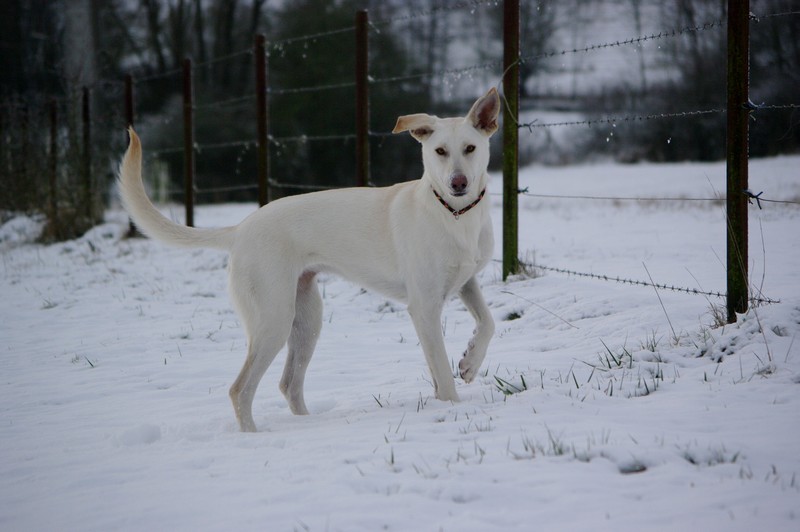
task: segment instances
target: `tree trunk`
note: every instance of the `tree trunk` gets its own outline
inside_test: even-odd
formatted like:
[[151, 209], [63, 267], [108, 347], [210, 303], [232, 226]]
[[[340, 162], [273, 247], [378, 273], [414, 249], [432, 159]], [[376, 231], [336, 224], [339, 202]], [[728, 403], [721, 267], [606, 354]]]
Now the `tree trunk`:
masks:
[[156, 0], [141, 0], [142, 4], [146, 11], [148, 27], [148, 39], [152, 50], [155, 55], [157, 64], [158, 72], [163, 73], [167, 68], [162, 45], [160, 39], [161, 30], [160, 23], [160, 3]]

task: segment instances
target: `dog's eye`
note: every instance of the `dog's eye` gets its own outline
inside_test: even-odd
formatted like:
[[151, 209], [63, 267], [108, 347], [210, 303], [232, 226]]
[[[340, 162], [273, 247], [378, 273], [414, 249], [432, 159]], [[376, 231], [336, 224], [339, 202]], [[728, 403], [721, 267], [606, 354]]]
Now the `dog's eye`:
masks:
[[435, 151], [438, 155], [442, 156], [446, 156], [447, 155], [447, 151], [445, 148], [441, 147], [440, 147], [435, 150]]
[[476, 148], [475, 145], [468, 145], [467, 147], [466, 145], [465, 152], [467, 154], [469, 154], [475, 151]]

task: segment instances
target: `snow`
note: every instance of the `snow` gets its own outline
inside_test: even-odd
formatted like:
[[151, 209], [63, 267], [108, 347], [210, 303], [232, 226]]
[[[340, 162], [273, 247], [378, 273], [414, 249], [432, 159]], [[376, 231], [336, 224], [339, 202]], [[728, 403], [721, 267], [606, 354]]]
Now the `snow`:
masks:
[[[127, 216], [112, 209], [105, 223], [77, 240], [45, 246], [34, 242], [42, 221], [20, 217], [1, 226], [2, 282], [0, 385], [0, 527], [4, 530], [587, 530], [800, 530], [800, 340], [800, 208], [772, 203], [750, 207], [752, 285], [780, 303], [756, 307], [732, 325], [715, 327], [712, 310], [720, 299], [549, 272], [502, 281], [497, 260], [479, 277], [498, 326], [480, 377], [469, 386], [459, 381], [460, 404], [435, 401], [422, 354], [405, 307], [330, 276], [320, 280], [325, 303], [323, 332], [307, 377], [306, 396], [312, 416], [292, 416], [277, 388], [281, 355], [263, 380], [253, 409], [260, 433], [239, 434], [226, 393], [244, 357], [244, 335], [226, 296], [226, 255], [212, 250], [176, 250], [145, 239], [125, 239]], [[520, 197], [520, 249], [523, 257], [552, 267], [645, 280], [724, 293], [725, 222], [722, 204], [690, 201], [642, 202]], [[525, 168], [519, 182], [533, 194], [623, 197], [713, 197], [724, 192], [725, 164], [607, 165]], [[751, 189], [770, 199], [800, 199], [799, 156], [751, 161]], [[441, 324], [454, 365], [471, 333], [472, 322], [461, 302], [449, 302]], [[200, 227], [235, 223], [254, 209], [253, 205], [200, 206], [195, 218]], [[497, 243], [495, 257], [501, 257], [501, 181], [496, 175], [490, 188]], [[180, 220], [181, 207], [164, 207]]]

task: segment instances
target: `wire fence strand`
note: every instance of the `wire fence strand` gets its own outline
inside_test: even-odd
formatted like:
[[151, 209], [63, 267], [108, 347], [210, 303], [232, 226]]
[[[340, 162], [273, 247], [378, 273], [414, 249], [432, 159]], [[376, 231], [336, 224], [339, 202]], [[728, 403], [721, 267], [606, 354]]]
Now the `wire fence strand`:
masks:
[[527, 123], [520, 123], [517, 127], [528, 129], [530, 133], [534, 128], [544, 128], [570, 126], [590, 126], [601, 124], [608, 124], [612, 125], [620, 123], [635, 122], [673, 118], [683, 118], [693, 116], [699, 116], [717, 114], [723, 114], [727, 110], [720, 108], [711, 108], [713, 109], [674, 112], [660, 113], [656, 113], [645, 115], [636, 115], [615, 117], [611, 116], [605, 118], [545, 123], [538, 123], [538, 119]]
[[[533, 262], [526, 262], [520, 261], [528, 271], [541, 270], [573, 276], [613, 282], [630, 285], [651, 287], [664, 290], [695, 295], [700, 295], [709, 297], [726, 298], [726, 294], [718, 291], [705, 291], [700, 289], [676, 286], [653, 282], [608, 275], [585, 272], [581, 272], [573, 270], [545, 265]], [[768, 297], [758, 296], [754, 296], [750, 298], [750, 303], [767, 304], [779, 303], [780, 301]]]
[[688, 26], [651, 34], [620, 40], [603, 42], [570, 49], [563, 49], [559, 51], [553, 51], [527, 55], [520, 55], [520, 63], [528, 61], [560, 56], [571, 54], [586, 53], [599, 50], [617, 47], [640, 44], [644, 42], [676, 37], [690, 33], [709, 30], [724, 27], [726, 24], [723, 20], [718, 20], [692, 26]]

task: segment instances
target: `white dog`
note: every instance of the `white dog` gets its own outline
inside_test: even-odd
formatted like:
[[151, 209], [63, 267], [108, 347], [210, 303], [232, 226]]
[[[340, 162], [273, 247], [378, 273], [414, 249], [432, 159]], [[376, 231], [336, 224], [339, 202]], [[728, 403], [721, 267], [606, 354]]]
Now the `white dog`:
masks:
[[248, 352], [244, 366], [229, 392], [241, 431], [256, 431], [251, 407], [257, 387], [272, 360], [288, 341], [288, 356], [279, 386], [294, 414], [308, 414], [303, 395], [304, 377], [322, 326], [322, 302], [314, 277], [320, 272], [331, 272], [397, 300], [406, 302], [431, 373], [437, 399], [459, 401], [444, 344], [440, 318], [444, 303], [456, 292], [476, 320], [476, 329], [459, 364], [460, 375], [467, 383], [473, 380], [485, 356], [495, 326], [475, 276], [492, 257], [493, 239], [488, 200], [483, 200], [488, 182], [489, 138], [496, 130], [500, 101], [493, 88], [473, 105], [466, 118], [440, 118], [421, 113], [398, 118], [394, 133], [408, 131], [421, 143], [424, 172], [421, 179], [383, 188], [351, 188], [293, 196], [274, 201], [252, 214], [237, 226], [213, 229], [191, 228], [174, 223], [159, 213], [148, 199], [141, 178], [142, 149], [138, 136], [130, 129], [130, 144], [119, 169], [122, 202], [138, 227], [148, 236], [177, 246], [218, 248], [229, 251], [229, 292], [248, 336]]

